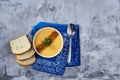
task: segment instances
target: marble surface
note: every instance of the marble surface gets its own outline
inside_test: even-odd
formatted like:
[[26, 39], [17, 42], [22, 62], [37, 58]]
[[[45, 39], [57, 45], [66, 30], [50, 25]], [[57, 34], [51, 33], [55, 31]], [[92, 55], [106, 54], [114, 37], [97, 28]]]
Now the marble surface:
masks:
[[[120, 80], [120, 0], [0, 0], [0, 80]], [[16, 63], [14, 55], [11, 52], [9, 44], [9, 41], [29, 32], [31, 30], [32, 26], [38, 22], [41, 21], [47, 21], [59, 23], [71, 23], [71, 22], [80, 24], [81, 26], [80, 32], [81, 38], [81, 66], [76, 67], [66, 68], [66, 70], [63, 76], [58, 76], [37, 71], [31, 69], [31, 67], [24, 67], [20, 66]]]

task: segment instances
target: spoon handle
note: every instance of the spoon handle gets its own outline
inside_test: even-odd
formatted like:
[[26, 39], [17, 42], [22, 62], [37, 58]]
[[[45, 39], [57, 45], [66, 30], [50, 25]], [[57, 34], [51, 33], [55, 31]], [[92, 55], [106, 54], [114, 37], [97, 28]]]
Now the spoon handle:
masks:
[[71, 61], [71, 48], [72, 38], [70, 37], [69, 49], [68, 54], [67, 62], [70, 63]]

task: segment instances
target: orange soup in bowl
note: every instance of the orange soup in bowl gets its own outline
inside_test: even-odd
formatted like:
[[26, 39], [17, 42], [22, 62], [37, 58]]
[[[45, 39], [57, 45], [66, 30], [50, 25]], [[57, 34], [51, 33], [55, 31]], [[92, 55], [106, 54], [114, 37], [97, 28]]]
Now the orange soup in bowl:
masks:
[[61, 34], [57, 29], [50, 27], [45, 27], [37, 31], [33, 39], [33, 46], [37, 54], [43, 57], [48, 58], [54, 57], [59, 54], [62, 49], [63, 45], [63, 38]]

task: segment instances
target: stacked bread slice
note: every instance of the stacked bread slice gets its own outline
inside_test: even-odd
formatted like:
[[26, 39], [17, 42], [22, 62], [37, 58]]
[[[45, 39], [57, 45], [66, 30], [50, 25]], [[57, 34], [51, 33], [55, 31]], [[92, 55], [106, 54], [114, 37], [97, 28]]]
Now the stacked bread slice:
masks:
[[28, 66], [33, 64], [36, 60], [35, 56], [35, 52], [31, 45], [31, 44], [26, 35], [24, 35], [16, 39], [10, 41], [10, 43], [11, 49], [13, 53], [16, 57], [16, 62], [21, 65], [24, 66]]

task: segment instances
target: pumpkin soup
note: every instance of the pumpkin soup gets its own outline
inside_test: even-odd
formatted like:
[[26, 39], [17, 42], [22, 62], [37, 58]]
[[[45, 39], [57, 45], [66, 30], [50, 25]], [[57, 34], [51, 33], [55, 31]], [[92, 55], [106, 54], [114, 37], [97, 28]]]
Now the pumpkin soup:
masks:
[[33, 40], [33, 45], [36, 51], [39, 55], [43, 57], [50, 58], [55, 56], [59, 53], [60, 53], [61, 50], [63, 46], [63, 40], [62, 36], [59, 31], [53, 28], [49, 27], [47, 27], [40, 29], [35, 35], [35, 36]]

